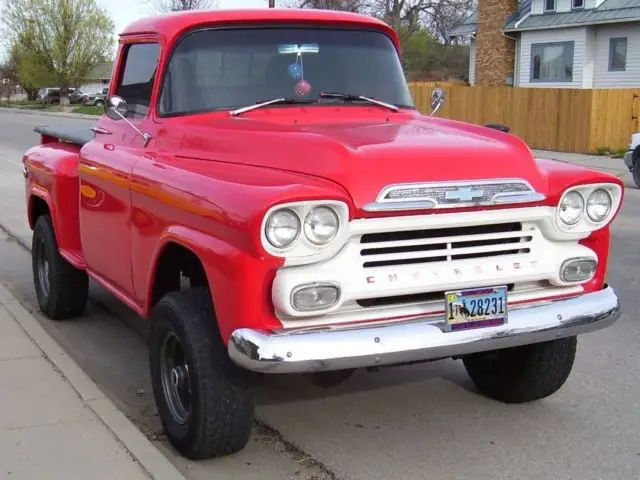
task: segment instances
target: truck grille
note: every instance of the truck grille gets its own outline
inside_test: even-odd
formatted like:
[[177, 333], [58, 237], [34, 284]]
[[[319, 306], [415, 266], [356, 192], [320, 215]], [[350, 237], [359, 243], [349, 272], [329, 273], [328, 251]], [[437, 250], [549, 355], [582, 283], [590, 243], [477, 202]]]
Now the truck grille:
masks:
[[363, 268], [448, 261], [524, 253], [530, 253], [532, 237], [524, 232], [521, 223], [505, 223], [501, 224], [449, 228], [417, 230], [363, 234], [360, 240], [362, 247], [360, 254], [364, 261]]

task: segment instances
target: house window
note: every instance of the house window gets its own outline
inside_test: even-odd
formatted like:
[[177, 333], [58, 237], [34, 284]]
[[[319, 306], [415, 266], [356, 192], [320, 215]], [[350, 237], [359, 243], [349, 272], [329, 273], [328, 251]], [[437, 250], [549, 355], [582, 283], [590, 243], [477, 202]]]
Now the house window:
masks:
[[627, 42], [627, 37], [621, 38], [610, 38], [609, 47], [609, 71], [624, 71], [626, 68]]
[[583, 9], [584, 7], [584, 0], [572, 0], [572, 8], [575, 9]]
[[555, 42], [553, 43], [546, 43], [532, 44], [531, 49], [531, 59], [530, 82], [572, 82], [573, 78], [574, 42]]
[[556, 0], [543, 0], [544, 2], [544, 10], [548, 12], [553, 11], [555, 11], [556, 7]]

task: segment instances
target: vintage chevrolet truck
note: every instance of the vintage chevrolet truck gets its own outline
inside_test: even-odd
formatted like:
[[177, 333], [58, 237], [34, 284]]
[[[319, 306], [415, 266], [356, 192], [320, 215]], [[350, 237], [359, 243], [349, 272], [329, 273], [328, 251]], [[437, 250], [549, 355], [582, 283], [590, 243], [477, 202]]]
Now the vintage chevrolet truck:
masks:
[[620, 315], [619, 299], [605, 280], [610, 244], [610, 226], [623, 201], [623, 185], [617, 177], [536, 157], [522, 140], [504, 131], [418, 113], [403, 74], [396, 33], [385, 23], [365, 16], [331, 11], [264, 9], [180, 13], [137, 20], [122, 33], [105, 112], [91, 129], [37, 127], [42, 141], [23, 155], [29, 223], [33, 230], [33, 275], [39, 307], [50, 319], [63, 320], [83, 315], [91, 277], [150, 322], [149, 359], [156, 403], [167, 438], [186, 457], [198, 459], [230, 454], [245, 448], [252, 427], [255, 381], [264, 374], [303, 373], [326, 387], [347, 379], [354, 370], [451, 358], [461, 361], [481, 394], [508, 403], [535, 401], [553, 394], [564, 384], [573, 367], [578, 335], [612, 325]]

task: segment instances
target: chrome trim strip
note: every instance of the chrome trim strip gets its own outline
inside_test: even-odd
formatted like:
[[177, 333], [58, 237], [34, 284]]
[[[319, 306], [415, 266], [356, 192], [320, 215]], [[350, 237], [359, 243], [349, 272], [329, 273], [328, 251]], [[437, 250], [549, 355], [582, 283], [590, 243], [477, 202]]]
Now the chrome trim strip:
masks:
[[433, 199], [427, 199], [413, 202], [411, 201], [394, 201], [388, 200], [384, 202], [372, 202], [364, 205], [363, 210], [369, 212], [379, 212], [403, 210], [421, 210], [444, 209], [499, 205], [522, 203], [531, 203], [544, 201], [546, 196], [536, 192], [522, 192], [524, 193], [502, 194], [498, 194], [489, 201], [485, 202], [480, 201], [476, 202], [468, 202], [453, 204], [439, 204]]
[[604, 328], [614, 323], [620, 316], [620, 303], [612, 288], [607, 287], [600, 291], [571, 298], [512, 310], [506, 325], [478, 329], [446, 332], [434, 322], [434, 317], [422, 318], [410, 322], [371, 326], [360, 326], [342, 329], [331, 329], [291, 333], [244, 329], [234, 330], [228, 343], [228, 353], [234, 362], [245, 369], [265, 373], [289, 373], [322, 371], [394, 364], [416, 361], [425, 361], [529, 344], [587, 333]]
[[[375, 201], [365, 204], [363, 208], [365, 211], [376, 212], [403, 210], [415, 210], [457, 208], [510, 204], [515, 203], [530, 203], [544, 201], [546, 196], [535, 191], [529, 182], [520, 178], [504, 178], [502, 179], [491, 179], [460, 181], [410, 183], [396, 184], [385, 186], [378, 195]], [[517, 184], [525, 187], [527, 191], [499, 192], [488, 200], [472, 200], [463, 202], [440, 204], [438, 199], [426, 196], [418, 197], [389, 199], [385, 197], [397, 190], [420, 189], [431, 190], [440, 188], [481, 186], [488, 187], [507, 184]]]

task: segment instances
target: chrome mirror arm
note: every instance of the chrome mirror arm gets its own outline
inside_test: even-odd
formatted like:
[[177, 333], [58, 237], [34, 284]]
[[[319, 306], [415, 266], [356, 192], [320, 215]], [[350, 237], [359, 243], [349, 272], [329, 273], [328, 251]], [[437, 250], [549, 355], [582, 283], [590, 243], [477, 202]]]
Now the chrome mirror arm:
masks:
[[145, 147], [147, 147], [152, 137], [150, 134], [141, 131], [123, 115], [127, 112], [127, 105], [125, 100], [121, 97], [115, 95], [107, 98], [104, 107], [106, 116], [113, 120], [123, 120], [139, 135], [143, 138]]
[[147, 147], [152, 137], [149, 133], [144, 133], [141, 131], [133, 124], [121, 113], [115, 109], [115, 113], [123, 120], [134, 130], [143, 138], [144, 142], [144, 146]]

